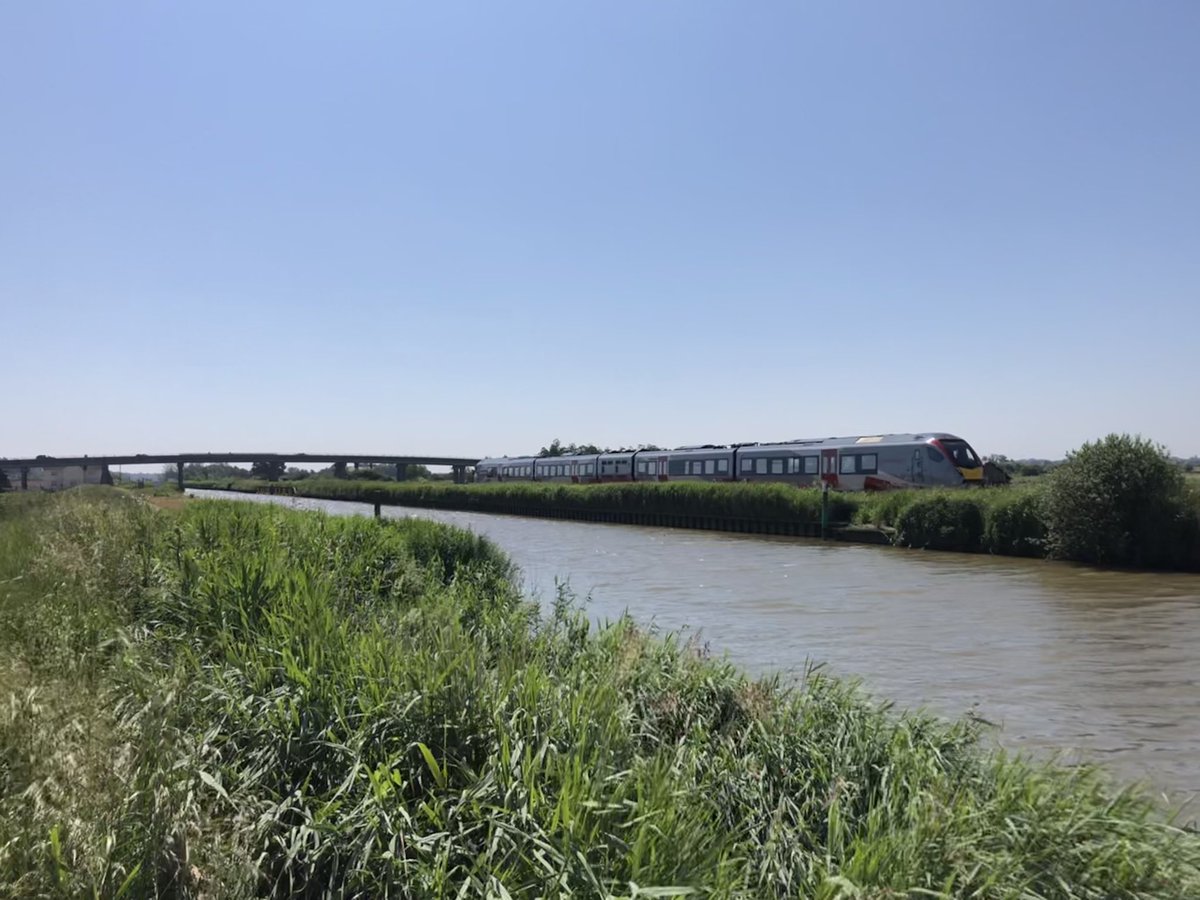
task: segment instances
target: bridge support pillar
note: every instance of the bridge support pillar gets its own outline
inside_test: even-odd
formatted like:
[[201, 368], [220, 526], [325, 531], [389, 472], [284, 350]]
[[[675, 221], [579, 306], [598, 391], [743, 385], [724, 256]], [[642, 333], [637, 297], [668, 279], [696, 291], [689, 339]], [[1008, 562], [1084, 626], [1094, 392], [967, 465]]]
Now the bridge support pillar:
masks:
[[176, 471], [177, 485], [179, 490], [183, 491], [183, 477], [184, 463], [180, 461], [176, 463]]
[[22, 491], [28, 491], [28, 477], [29, 469], [23, 466], [20, 470], [20, 483]]
[[356, 472], [359, 468], [359, 462], [354, 460], [353, 464], [353, 468]]
[[466, 469], [462, 466], [452, 466], [453, 478], [453, 482], [456, 484], [462, 484], [466, 483]]
[[347, 464], [346, 461], [343, 460], [334, 462], [334, 477], [339, 478], [347, 478], [347, 473], [346, 468]]
[[113, 485], [113, 480], [109, 466], [106, 464], [101, 467], [101, 472], [100, 483], [103, 485]]
[[397, 481], [404, 481], [407, 477], [407, 465], [403, 463], [396, 463], [395, 468], [395, 477]]

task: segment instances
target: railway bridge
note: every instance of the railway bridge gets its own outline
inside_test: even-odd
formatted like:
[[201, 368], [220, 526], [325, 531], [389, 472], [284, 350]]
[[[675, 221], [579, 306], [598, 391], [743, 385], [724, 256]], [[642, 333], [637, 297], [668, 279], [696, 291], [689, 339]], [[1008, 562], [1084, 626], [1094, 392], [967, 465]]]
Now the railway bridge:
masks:
[[479, 462], [478, 458], [445, 457], [413, 455], [278, 453], [225, 453], [144, 454], [61, 457], [41, 456], [23, 459], [0, 459], [0, 468], [19, 471], [22, 491], [27, 489], [29, 471], [35, 468], [82, 467], [85, 471], [91, 467], [101, 467], [101, 482], [111, 483], [110, 465], [131, 465], [175, 464], [178, 485], [183, 487], [183, 469], [186, 464], [242, 463], [272, 462], [302, 465], [308, 463], [333, 464], [336, 476], [345, 477], [347, 466], [364, 464], [381, 465], [394, 465], [397, 479], [403, 480], [408, 465], [446, 466], [452, 469], [455, 483], [464, 483], [467, 479], [467, 471]]

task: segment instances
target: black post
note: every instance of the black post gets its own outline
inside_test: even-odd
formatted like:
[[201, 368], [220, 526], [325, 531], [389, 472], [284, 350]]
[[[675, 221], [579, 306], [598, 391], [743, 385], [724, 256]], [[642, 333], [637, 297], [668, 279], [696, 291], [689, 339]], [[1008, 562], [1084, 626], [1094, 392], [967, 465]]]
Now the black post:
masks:
[[377, 520], [381, 518], [381, 505], [378, 501], [374, 503], [374, 516]]
[[184, 465], [183, 461], [176, 462], [177, 472], [177, 486], [182, 492], [183, 488], [183, 473]]
[[397, 481], [402, 481], [406, 480], [407, 474], [407, 465], [403, 463], [396, 463], [395, 468], [395, 476]]
[[22, 467], [20, 470], [20, 475], [21, 491], [28, 491], [28, 475], [29, 471], [28, 467]]
[[828, 539], [829, 535], [829, 482], [824, 482], [822, 487], [821, 498], [821, 535], [822, 539]]

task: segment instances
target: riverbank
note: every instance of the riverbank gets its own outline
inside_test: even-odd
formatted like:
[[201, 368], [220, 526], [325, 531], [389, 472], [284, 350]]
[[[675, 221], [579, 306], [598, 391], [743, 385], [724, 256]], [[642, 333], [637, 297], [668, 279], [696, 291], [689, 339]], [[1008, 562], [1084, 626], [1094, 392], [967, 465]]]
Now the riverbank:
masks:
[[442, 896], [464, 889], [472, 894], [634, 896], [653, 886], [724, 896], [900, 896], [1189, 897], [1200, 891], [1200, 837], [1156, 822], [1157, 812], [1133, 792], [1112, 792], [1096, 770], [1034, 765], [986, 752], [972, 724], [946, 725], [875, 708], [845, 684], [813, 674], [792, 690], [771, 679], [755, 681], [673, 638], [649, 635], [626, 620], [598, 629], [562, 603], [544, 618], [512, 591], [506, 561], [486, 541], [430, 523], [336, 519], [266, 507], [204, 502], [164, 511], [109, 490], [0, 504], [0, 583], [5, 693], [11, 695], [0, 732], [0, 829], [12, 837], [0, 849], [0, 877], [9, 893], [202, 893], [212, 896], [331, 891]]
[[[748, 533], [822, 537], [922, 549], [1106, 563], [1139, 568], [1200, 571], [1200, 495], [1191, 496], [1179, 525], [1161, 521], [1143, 525], [1159, 552], [1109, 560], [1090, 552], [1088, 547], [1061, 547], [1048, 507], [1047, 484], [955, 490], [907, 490], [871, 493], [831, 493], [828, 497], [827, 528], [822, 528], [822, 493], [778, 484], [698, 483], [693, 482], [572, 485], [521, 482], [480, 485], [458, 485], [430, 482], [387, 482], [332, 479], [307, 479], [276, 483], [252, 480], [189, 483], [188, 487], [253, 493], [286, 492], [293, 496], [451, 510]], [[1105, 527], [1107, 522], [1083, 522], [1082, 529]]]

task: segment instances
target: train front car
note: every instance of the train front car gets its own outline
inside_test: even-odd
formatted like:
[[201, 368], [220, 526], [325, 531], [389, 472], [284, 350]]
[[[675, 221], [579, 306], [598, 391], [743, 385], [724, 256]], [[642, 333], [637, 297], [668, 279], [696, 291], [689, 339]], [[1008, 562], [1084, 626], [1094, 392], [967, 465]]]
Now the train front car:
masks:
[[[930, 447], [936, 449], [937, 453], [943, 456], [948, 466], [936, 466], [948, 479], [941, 482], [956, 485], [964, 484], [977, 486], [983, 484], [984, 474], [983, 465], [979, 457], [966, 441], [954, 435], [948, 434], [935, 434], [929, 441]], [[952, 474], [944, 470], [949, 467], [960, 478], [954, 478]]]

